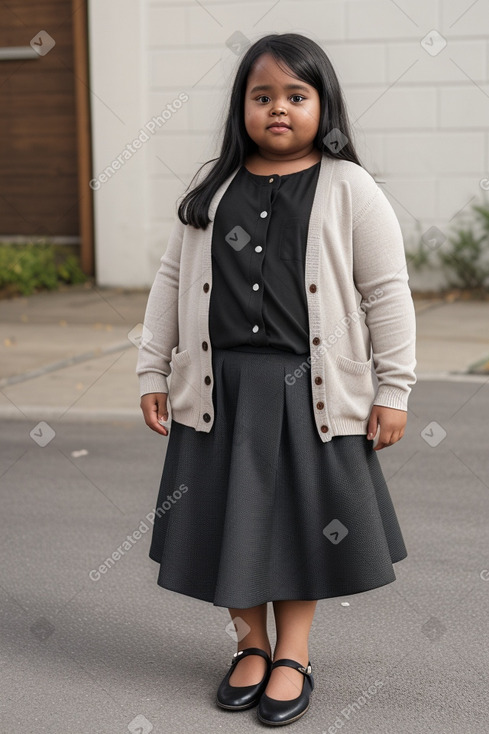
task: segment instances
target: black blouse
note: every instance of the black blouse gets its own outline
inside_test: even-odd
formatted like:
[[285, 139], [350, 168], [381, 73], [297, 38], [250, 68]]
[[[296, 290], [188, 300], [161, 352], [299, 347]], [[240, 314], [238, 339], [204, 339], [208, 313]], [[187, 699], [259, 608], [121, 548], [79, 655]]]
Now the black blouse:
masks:
[[221, 198], [215, 214], [212, 243], [212, 285], [209, 315], [209, 332], [211, 343], [215, 348], [227, 348], [241, 345], [266, 346], [302, 354], [309, 352], [309, 329], [307, 304], [304, 280], [305, 274], [305, 257], [309, 220], [320, 168], [319, 162], [311, 167], [291, 174], [265, 176], [252, 173], [242, 166]]

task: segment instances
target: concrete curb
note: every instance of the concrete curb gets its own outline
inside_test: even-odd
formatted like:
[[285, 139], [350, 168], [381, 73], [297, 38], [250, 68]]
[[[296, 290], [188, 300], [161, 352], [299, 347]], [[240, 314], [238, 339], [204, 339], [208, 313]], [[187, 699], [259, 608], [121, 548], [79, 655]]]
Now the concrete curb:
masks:
[[[145, 425], [142, 413], [139, 407], [132, 409], [102, 408], [73, 408], [66, 411], [66, 407], [45, 406], [39, 405], [34, 406], [28, 405], [8, 406], [0, 406], [0, 419], [9, 420], [24, 420], [33, 421], [50, 420], [68, 423], [73, 422], [138, 421]], [[417, 375], [419, 382], [428, 381], [461, 382], [480, 384], [489, 382], [489, 375], [448, 372], [425, 372]]]
[[426, 372], [417, 374], [418, 381], [438, 381], [483, 383], [489, 381], [489, 374], [486, 376], [482, 374], [472, 374], [468, 372], [456, 372], [444, 371], [442, 372]]
[[65, 407], [21, 405], [17, 407], [13, 406], [0, 406], [0, 419], [11, 420], [26, 420], [31, 421], [50, 420], [64, 422], [82, 422], [119, 420], [124, 421], [141, 421], [144, 425], [144, 420], [142, 412], [139, 407], [134, 409], [90, 409], [74, 408], [69, 410], [64, 418]]
[[113, 353], [126, 350], [134, 347], [133, 343], [121, 342], [110, 346], [102, 348], [98, 348], [52, 363], [43, 366], [20, 374], [14, 375], [0, 379], [0, 388], [5, 387], [42, 376], [50, 372], [52, 372], [84, 362], [92, 360]]

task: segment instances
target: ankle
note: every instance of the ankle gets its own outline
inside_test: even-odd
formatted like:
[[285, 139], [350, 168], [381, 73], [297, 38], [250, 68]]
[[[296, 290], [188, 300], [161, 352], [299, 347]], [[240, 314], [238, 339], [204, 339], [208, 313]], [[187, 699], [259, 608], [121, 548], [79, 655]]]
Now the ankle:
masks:
[[291, 659], [297, 661], [303, 666], [307, 666], [309, 661], [309, 654], [307, 644], [305, 647], [289, 646], [283, 644], [275, 648], [273, 656], [273, 661], [285, 658]]
[[238, 642], [237, 651], [239, 652], [245, 649], [253, 647], [261, 649], [268, 653], [271, 657], [271, 647], [270, 642], [266, 639], [245, 639]]

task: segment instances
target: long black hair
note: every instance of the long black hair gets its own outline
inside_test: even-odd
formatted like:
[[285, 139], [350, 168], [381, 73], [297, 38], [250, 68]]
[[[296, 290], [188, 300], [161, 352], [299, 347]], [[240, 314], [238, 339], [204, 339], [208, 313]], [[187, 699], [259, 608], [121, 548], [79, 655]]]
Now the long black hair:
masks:
[[[362, 166], [354, 147], [345, 102], [337, 76], [327, 55], [317, 43], [305, 36], [294, 33], [274, 34], [265, 35], [248, 48], [239, 65], [233, 84], [219, 157], [206, 162], [197, 171], [192, 181], [203, 167], [214, 160], [216, 163], [205, 178], [183, 198], [178, 208], [178, 216], [182, 223], [205, 229], [210, 221], [208, 214], [209, 205], [216, 191], [234, 170], [243, 164], [246, 158], [256, 151], [257, 146], [247, 133], [244, 120], [244, 103], [248, 76], [256, 60], [264, 53], [270, 53], [279, 65], [286, 64], [286, 74], [291, 70], [297, 77], [317, 90], [320, 100], [320, 120], [314, 146], [330, 157], [348, 160]], [[336, 128], [348, 139], [336, 154], [323, 140], [328, 133]]]

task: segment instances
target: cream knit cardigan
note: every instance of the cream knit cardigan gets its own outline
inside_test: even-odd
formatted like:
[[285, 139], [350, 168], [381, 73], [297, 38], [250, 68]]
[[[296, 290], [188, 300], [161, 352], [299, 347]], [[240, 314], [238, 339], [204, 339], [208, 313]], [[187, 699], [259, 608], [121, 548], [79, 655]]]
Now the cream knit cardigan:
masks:
[[[327, 442], [337, 435], [365, 434], [372, 404], [406, 410], [411, 387], [415, 382], [415, 314], [408, 278], [402, 233], [392, 206], [372, 176], [358, 164], [323, 155], [308, 228], [304, 285], [307, 299], [310, 340], [310, 356], [293, 374], [286, 377], [284, 389], [293, 390], [296, 380], [309, 379], [312, 386], [312, 409], [320, 440]], [[182, 224], [177, 217], [148, 298], [136, 369], [140, 385], [140, 394], [169, 392], [168, 405], [170, 418], [200, 431], [210, 432], [214, 423], [212, 350], [209, 334], [209, 305], [212, 288], [211, 248], [214, 217], [219, 201], [239, 169], [237, 167], [216, 192], [209, 207], [210, 222], [206, 230]], [[200, 181], [215, 162], [208, 162], [195, 181]], [[237, 214], [236, 223], [246, 227]], [[297, 416], [298, 428], [302, 417]]]

